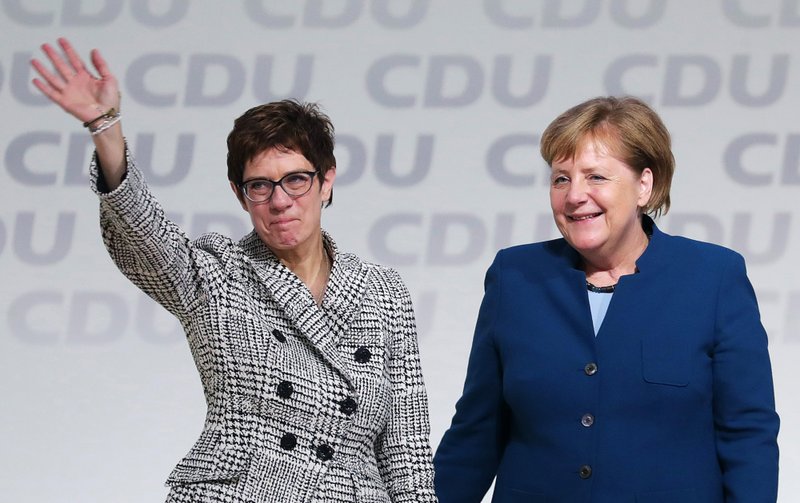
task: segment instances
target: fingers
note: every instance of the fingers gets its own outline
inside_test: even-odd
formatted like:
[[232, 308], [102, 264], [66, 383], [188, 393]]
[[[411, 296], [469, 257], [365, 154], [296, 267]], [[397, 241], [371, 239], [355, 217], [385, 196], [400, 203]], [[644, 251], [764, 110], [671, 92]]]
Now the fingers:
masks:
[[[62, 89], [65, 83], [81, 74], [87, 74], [88, 77], [94, 78], [87, 70], [84, 63], [71, 44], [67, 39], [62, 37], [57, 40], [63, 54], [49, 44], [43, 44], [42, 49], [56, 71], [58, 75], [46, 71], [47, 75], [42, 71], [43, 65], [36, 66], [37, 70], [44, 77], [51, 86], [57, 89]], [[62, 57], [66, 55], [66, 60]]]
[[94, 72], [90, 73], [83, 61], [68, 40], [59, 37], [57, 45], [44, 44], [40, 47], [50, 62], [33, 58], [30, 63], [40, 77], [33, 79], [33, 85], [52, 101], [69, 113], [83, 122], [97, 117], [98, 113], [113, 108], [119, 109], [120, 97], [117, 81], [97, 49], [91, 52], [91, 61], [100, 77], [95, 77]]
[[[40, 62], [34, 58], [31, 62], [38, 72], [47, 82], [51, 86], [56, 89], [63, 89], [68, 81], [84, 73], [91, 79], [99, 79], [89, 72], [81, 58], [67, 39], [62, 37], [58, 39], [58, 44], [66, 57], [66, 61], [60, 52], [49, 44], [44, 44], [40, 47], [51, 63], [56, 73], [50, 71]], [[105, 60], [97, 49], [92, 49], [91, 54], [91, 61], [99, 76], [100, 80], [108, 80], [114, 78]]]
[[58, 104], [59, 96], [56, 92], [53, 87], [46, 83], [41, 81], [40, 79], [34, 78], [32, 81], [35, 87], [52, 101]]
[[73, 78], [77, 73], [86, 72], [88, 73], [83, 62], [67, 39], [62, 37], [57, 40], [67, 58], [71, 66], [73, 71], [71, 75]]
[[76, 74], [75, 70], [66, 62], [64, 60], [59, 52], [49, 44], [43, 44], [42, 49], [61, 79], [65, 81]]
[[103, 80], [107, 80], [114, 77], [110, 70], [106, 62], [97, 49], [93, 49], [91, 52], [91, 60], [93, 65], [97, 71], [99, 76]]
[[[51, 94], [53, 90], [60, 91], [64, 88], [64, 81], [55, 75], [43, 64], [38, 59], [32, 59], [31, 64], [45, 82], [38, 79], [34, 79], [34, 84], [48, 96], [52, 98]], [[45, 92], [46, 89], [51, 92]]]

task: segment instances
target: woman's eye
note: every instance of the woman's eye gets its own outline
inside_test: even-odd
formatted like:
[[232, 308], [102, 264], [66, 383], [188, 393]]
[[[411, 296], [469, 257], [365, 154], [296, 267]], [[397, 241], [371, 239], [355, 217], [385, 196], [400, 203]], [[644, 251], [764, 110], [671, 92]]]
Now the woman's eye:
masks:
[[560, 176], [553, 179], [552, 182], [553, 185], [562, 185], [568, 182], [568, 181], [567, 177], [561, 176]]
[[285, 178], [285, 183], [296, 185], [298, 184], [302, 184], [306, 182], [307, 178], [305, 175], [301, 174], [292, 174], [294, 175], [290, 175]]
[[265, 190], [269, 184], [267, 182], [261, 181], [254, 181], [249, 183], [249, 187], [251, 190], [262, 191], [260, 190]]

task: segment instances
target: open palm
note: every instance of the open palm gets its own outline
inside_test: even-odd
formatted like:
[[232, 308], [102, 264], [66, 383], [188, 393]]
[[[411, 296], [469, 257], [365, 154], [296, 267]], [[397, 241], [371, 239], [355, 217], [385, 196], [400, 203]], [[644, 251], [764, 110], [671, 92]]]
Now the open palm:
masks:
[[52, 65], [53, 71], [36, 58], [30, 62], [41, 78], [33, 78], [33, 84], [52, 101], [82, 122], [89, 122], [112, 109], [119, 110], [120, 95], [117, 81], [97, 49], [91, 50], [91, 61], [97, 73], [97, 77], [89, 71], [68, 40], [59, 37], [58, 43], [63, 51], [63, 55], [55, 48], [48, 44], [42, 45], [42, 49]]

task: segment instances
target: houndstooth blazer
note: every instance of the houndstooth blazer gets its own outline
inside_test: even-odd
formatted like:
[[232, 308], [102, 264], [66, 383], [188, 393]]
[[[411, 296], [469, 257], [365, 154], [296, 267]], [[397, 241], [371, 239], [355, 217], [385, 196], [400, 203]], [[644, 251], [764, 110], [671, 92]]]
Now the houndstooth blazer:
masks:
[[337, 251], [335, 243], [325, 234], [325, 244], [335, 257], [322, 306], [318, 307], [306, 286], [271, 253], [254, 231], [237, 242], [212, 232], [192, 242], [164, 214], [128, 153], [128, 174], [120, 187], [107, 193], [95, 160], [91, 168], [92, 184], [101, 199], [100, 216], [104, 242], [117, 266], [132, 282], [180, 319], [201, 378], [208, 409], [201, 437], [168, 477], [168, 503], [301, 502], [435, 502], [426, 393], [421, 374], [414, 317], [408, 292], [397, 272]]

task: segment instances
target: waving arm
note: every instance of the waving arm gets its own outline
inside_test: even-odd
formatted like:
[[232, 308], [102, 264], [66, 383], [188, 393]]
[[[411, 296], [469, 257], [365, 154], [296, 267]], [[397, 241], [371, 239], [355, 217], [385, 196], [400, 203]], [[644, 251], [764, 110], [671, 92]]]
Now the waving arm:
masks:
[[58, 38], [61, 51], [47, 43], [40, 47], [52, 65], [52, 70], [36, 58], [32, 60], [31, 64], [41, 78], [33, 78], [33, 84], [54, 103], [86, 125], [92, 133], [97, 155], [108, 190], [113, 190], [119, 185], [126, 172], [125, 145], [119, 120], [120, 101], [121, 97], [117, 80], [97, 49], [91, 51], [91, 61], [97, 75], [91, 73], [68, 40], [64, 38]]

